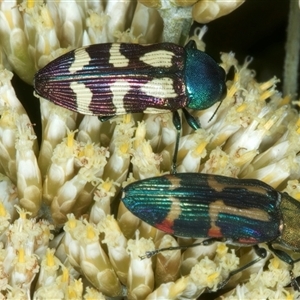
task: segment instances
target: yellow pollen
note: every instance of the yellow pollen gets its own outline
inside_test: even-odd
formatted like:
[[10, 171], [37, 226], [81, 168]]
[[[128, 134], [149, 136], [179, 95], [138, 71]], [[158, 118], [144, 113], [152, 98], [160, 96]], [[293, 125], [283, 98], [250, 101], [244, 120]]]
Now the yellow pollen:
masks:
[[293, 195], [293, 199], [294, 198], [299, 201], [300, 199], [300, 193], [295, 193], [297, 194]]
[[25, 261], [25, 255], [24, 248], [20, 248], [18, 252], [18, 262], [20, 263], [24, 263]]
[[198, 154], [198, 155], [202, 153], [205, 148], [207, 144], [207, 142], [201, 142], [197, 147], [195, 150], [195, 153]]
[[268, 90], [264, 92], [260, 95], [259, 100], [263, 101], [272, 96], [275, 92], [274, 90]]
[[46, 256], [46, 260], [47, 258], [46, 263], [47, 261], [47, 266], [51, 267], [55, 265], [54, 260], [53, 252], [51, 251], [47, 251]]
[[34, 7], [35, 3], [35, 1], [33, 0], [28, 0], [27, 3], [27, 8], [29, 8], [29, 9]]
[[273, 78], [269, 80], [268, 81], [263, 83], [260, 85], [260, 89], [263, 91], [268, 89], [273, 86], [274, 86], [275, 83], [279, 81], [278, 79], [274, 78]]
[[68, 299], [76, 299], [77, 295], [78, 296], [72, 287], [68, 287]]
[[237, 90], [236, 85], [232, 85], [228, 91], [227, 96], [228, 98], [232, 98], [236, 92]]
[[286, 300], [293, 300], [294, 298], [294, 296], [288, 292], [287, 291]]
[[27, 215], [31, 215], [31, 213], [26, 211], [22, 209], [21, 208], [19, 212], [18, 210], [21, 219], [25, 219], [23, 220], [27, 219]]
[[119, 150], [124, 154], [128, 152], [129, 147], [128, 143], [124, 143], [120, 146]]
[[262, 178], [260, 178], [260, 180], [266, 183], [272, 182], [273, 179], [273, 175], [269, 174], [270, 175], [267, 175]]
[[283, 98], [282, 99], [280, 103], [281, 106], [285, 105], [290, 104], [291, 100], [291, 96], [289, 95], [287, 95]]
[[276, 269], [278, 269], [280, 265], [280, 263], [279, 258], [278, 260], [275, 256], [274, 259], [272, 261], [272, 266]]
[[123, 116], [123, 121], [126, 125], [127, 124], [131, 122], [131, 114], [127, 114]]
[[243, 104], [236, 108], [236, 112], [242, 112], [246, 110], [247, 106], [246, 102], [245, 104], [244, 102]]
[[6, 211], [5, 207], [1, 201], [0, 204], [0, 217], [5, 217], [6, 215]]
[[68, 282], [69, 277], [69, 273], [67, 268], [63, 267], [62, 280], [62, 282]]
[[73, 147], [74, 143], [74, 138], [75, 132], [73, 131], [71, 132], [69, 132], [67, 138], [67, 145], [69, 148]]
[[74, 229], [75, 228], [77, 223], [75, 219], [74, 218], [70, 218], [72, 219], [69, 219], [67, 223], [69, 228]]
[[240, 76], [239, 73], [235, 73], [234, 75], [233, 82], [235, 83], [239, 81], [240, 80]]
[[219, 255], [222, 255], [223, 253], [223, 255], [227, 253], [228, 248], [225, 244], [221, 243], [220, 243], [217, 248], [217, 250], [216, 250]]
[[299, 135], [300, 133], [300, 129], [299, 127], [296, 131]]
[[[3, 11], [5, 18], [7, 22], [8, 23], [10, 28], [12, 29], [14, 26], [14, 24], [12, 20], [12, 15], [10, 11]], [[4, 102], [7, 102], [5, 99]]]
[[215, 272], [213, 273], [207, 277], [207, 282], [211, 282], [215, 280], [219, 275], [219, 272]]
[[107, 191], [109, 191], [110, 190], [112, 186], [112, 182], [110, 181], [106, 181], [102, 183], [101, 187]]
[[88, 239], [93, 239], [95, 236], [95, 231], [93, 227], [88, 225], [86, 229], [86, 235]]

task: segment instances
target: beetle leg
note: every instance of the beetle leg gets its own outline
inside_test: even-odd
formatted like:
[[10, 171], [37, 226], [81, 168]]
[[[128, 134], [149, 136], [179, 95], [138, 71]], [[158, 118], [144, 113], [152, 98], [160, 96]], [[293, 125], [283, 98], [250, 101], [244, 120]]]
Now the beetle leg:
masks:
[[177, 131], [176, 141], [175, 142], [175, 147], [172, 162], [171, 174], [175, 174], [177, 173], [176, 169], [177, 165], [177, 157], [178, 153], [179, 145], [181, 130], [181, 119], [179, 115], [178, 111], [174, 111], [173, 116], [173, 123]]
[[200, 127], [201, 129], [201, 126], [197, 120], [185, 109], [187, 108], [182, 108], [182, 110], [184, 114], [186, 120], [189, 126], [195, 130], [199, 129]]
[[[181, 124], [181, 120], [178, 111], [174, 111], [173, 116], [173, 123], [177, 131], [174, 153], [172, 163], [171, 174], [176, 174], [177, 160], [178, 151], [179, 147], [180, 136], [182, 127]], [[182, 108], [185, 118], [190, 127], [196, 130], [200, 128], [202, 128], [201, 127], [196, 119], [184, 108]]]
[[[239, 273], [263, 259], [266, 258], [267, 254], [267, 253], [266, 249], [262, 248], [261, 249], [258, 245], [254, 245], [253, 247], [257, 256], [258, 256], [257, 258], [244, 265], [241, 267], [230, 272], [228, 277], [225, 280], [218, 284], [218, 289], [221, 289], [227, 284], [231, 277]], [[209, 292], [213, 292], [213, 290], [209, 289], [206, 290]]]
[[299, 261], [299, 258], [298, 260], [294, 260], [292, 257], [282, 250], [274, 248], [271, 243], [268, 243], [268, 246], [271, 251], [281, 260], [285, 262], [291, 266], [290, 275], [291, 280], [291, 284], [294, 289], [295, 290], [300, 291], [300, 287], [294, 275], [292, 270], [295, 262]]
[[113, 118], [114, 117], [116, 116], [113, 115], [111, 116], [98, 116], [98, 119], [102, 122], [108, 121], [109, 120]]

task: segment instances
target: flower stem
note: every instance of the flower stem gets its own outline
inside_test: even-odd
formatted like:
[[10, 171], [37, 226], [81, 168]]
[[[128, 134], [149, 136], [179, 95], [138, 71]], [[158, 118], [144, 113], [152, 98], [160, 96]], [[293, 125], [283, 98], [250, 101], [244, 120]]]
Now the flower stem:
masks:
[[191, 25], [192, 24], [191, 7], [173, 7], [171, 6], [166, 9], [160, 9], [159, 12], [164, 22], [163, 38], [163, 42], [170, 42], [178, 44], [183, 41], [183, 45], [185, 41], [188, 36]]
[[290, 94], [295, 99], [298, 88], [298, 73], [299, 59], [300, 37], [300, 11], [298, 5], [298, 1], [290, 0], [290, 4], [288, 25], [287, 32], [286, 53], [284, 65], [284, 75], [283, 94], [286, 95]]

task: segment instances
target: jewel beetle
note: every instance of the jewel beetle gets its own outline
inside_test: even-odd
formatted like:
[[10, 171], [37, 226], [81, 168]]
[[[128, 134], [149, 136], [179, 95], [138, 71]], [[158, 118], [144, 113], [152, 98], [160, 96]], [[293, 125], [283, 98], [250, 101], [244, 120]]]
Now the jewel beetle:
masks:
[[[196, 173], [179, 173], [150, 178], [134, 182], [126, 186], [123, 191], [122, 200], [125, 206], [136, 216], [147, 223], [165, 232], [176, 236], [196, 238], [208, 238], [202, 244], [209, 244], [215, 241], [223, 241], [230, 244], [241, 246], [255, 246], [256, 252], [260, 258], [246, 265], [246, 268], [267, 255], [266, 249], [257, 246], [261, 243], [266, 243], [271, 251], [280, 259], [292, 266], [296, 261], [286, 252], [273, 246], [277, 244], [283, 249], [300, 252], [300, 224], [299, 220], [300, 208], [300, 203], [286, 193], [279, 192], [264, 182], [254, 179], [239, 179], [216, 175]], [[147, 252], [145, 257], [150, 257], [164, 250], [181, 249], [183, 247], [175, 247], [155, 250], [151, 252]], [[299, 289], [298, 283], [294, 280], [293, 284]]]
[[190, 126], [196, 129], [200, 127], [196, 120], [187, 112], [185, 108], [201, 110], [208, 108], [217, 102], [222, 100], [226, 94], [225, 71], [207, 54], [197, 49], [195, 41], [191, 41], [184, 47], [169, 43], [164, 43], [148, 45], [117, 43], [95, 44], [73, 50], [57, 58], [36, 73], [34, 79], [34, 88], [38, 95], [49, 100], [62, 107], [87, 115], [98, 115], [102, 121], [117, 115], [140, 112], [153, 114], [168, 112], [174, 112], [173, 121], [178, 133], [173, 161], [175, 164], [177, 154], [181, 124], [177, 110], [182, 108]]

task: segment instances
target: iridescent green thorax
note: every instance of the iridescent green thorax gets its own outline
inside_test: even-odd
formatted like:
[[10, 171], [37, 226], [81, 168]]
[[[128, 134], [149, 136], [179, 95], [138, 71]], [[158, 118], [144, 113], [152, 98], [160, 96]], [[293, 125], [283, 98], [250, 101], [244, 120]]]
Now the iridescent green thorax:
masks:
[[291, 197], [286, 193], [282, 193], [282, 200], [280, 206], [280, 210], [282, 213], [282, 230], [281, 235], [278, 239], [279, 242], [290, 249], [297, 251], [300, 251], [300, 223], [299, 219], [300, 213], [300, 202]]
[[215, 61], [211, 57], [205, 53], [193, 48], [186, 47], [186, 52], [185, 73], [185, 79], [188, 98], [189, 100], [187, 106], [188, 108], [202, 110], [208, 108], [217, 102], [222, 100], [226, 94], [225, 73], [224, 69], [217, 65]]

